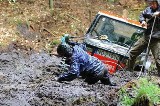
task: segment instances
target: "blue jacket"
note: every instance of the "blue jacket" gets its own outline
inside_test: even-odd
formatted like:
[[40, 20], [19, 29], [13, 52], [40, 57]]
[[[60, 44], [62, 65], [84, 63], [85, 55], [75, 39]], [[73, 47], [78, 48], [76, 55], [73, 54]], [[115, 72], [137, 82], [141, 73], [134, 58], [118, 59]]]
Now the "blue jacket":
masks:
[[88, 75], [94, 75], [94, 76], [99, 74], [105, 67], [105, 65], [98, 59], [97, 58], [90, 55], [79, 46], [77, 45], [76, 44], [73, 48], [73, 54], [71, 58], [71, 64], [68, 72], [61, 75], [60, 75], [59, 79], [62, 81], [70, 81], [76, 78], [82, 74], [80, 73], [84, 73]]

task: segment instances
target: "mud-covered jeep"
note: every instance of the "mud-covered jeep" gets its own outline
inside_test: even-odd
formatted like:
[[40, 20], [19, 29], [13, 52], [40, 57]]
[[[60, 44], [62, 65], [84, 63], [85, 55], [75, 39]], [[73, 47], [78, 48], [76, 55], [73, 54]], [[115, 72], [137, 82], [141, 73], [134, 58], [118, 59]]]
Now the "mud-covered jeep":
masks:
[[137, 21], [129, 20], [121, 18], [116, 16], [111, 13], [104, 11], [100, 11], [96, 16], [90, 27], [86, 33], [84, 41], [87, 46], [87, 52], [92, 55], [98, 58], [106, 64], [108, 68], [110, 73], [114, 73], [117, 70], [122, 70], [126, 66], [128, 57], [128, 53], [131, 47], [135, 42], [138, 39], [143, 35], [144, 30], [145, 29], [141, 27], [139, 22]]

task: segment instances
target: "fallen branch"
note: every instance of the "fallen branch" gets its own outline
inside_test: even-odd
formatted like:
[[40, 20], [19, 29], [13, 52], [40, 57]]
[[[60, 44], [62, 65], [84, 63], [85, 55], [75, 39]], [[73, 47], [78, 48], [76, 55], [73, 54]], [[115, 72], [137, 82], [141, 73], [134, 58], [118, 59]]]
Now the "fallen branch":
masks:
[[81, 21], [73, 16], [70, 15], [66, 13], [66, 15], [79, 22], [81, 22]]
[[[43, 28], [41, 29], [49, 33], [55, 37], [55, 36], [49, 29]], [[56, 32], [56, 34], [57, 34], [57, 33]]]

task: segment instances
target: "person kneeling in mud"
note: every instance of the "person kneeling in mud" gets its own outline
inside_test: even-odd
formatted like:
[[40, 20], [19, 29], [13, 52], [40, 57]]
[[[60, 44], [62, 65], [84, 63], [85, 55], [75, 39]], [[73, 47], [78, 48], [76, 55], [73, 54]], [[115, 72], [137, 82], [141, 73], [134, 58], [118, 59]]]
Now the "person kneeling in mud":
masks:
[[104, 64], [97, 58], [90, 55], [84, 50], [81, 48], [82, 47], [77, 45], [73, 46], [73, 47], [65, 43], [61, 43], [57, 48], [57, 51], [58, 55], [62, 56], [67, 58], [67, 60], [70, 60], [70, 64], [69, 71], [66, 73], [60, 75], [57, 80], [58, 82], [67, 81], [71, 81], [80, 76], [82, 76], [88, 84], [94, 84], [98, 82], [100, 80], [103, 84], [112, 86], [116, 86], [116, 84], [111, 83], [108, 73], [108, 71]]

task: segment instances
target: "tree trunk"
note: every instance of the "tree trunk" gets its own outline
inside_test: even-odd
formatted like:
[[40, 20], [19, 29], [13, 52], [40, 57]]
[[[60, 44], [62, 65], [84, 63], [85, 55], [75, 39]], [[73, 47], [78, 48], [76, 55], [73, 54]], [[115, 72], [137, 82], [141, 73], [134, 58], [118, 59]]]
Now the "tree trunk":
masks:
[[53, 9], [53, 0], [49, 0], [49, 5], [50, 9]]

